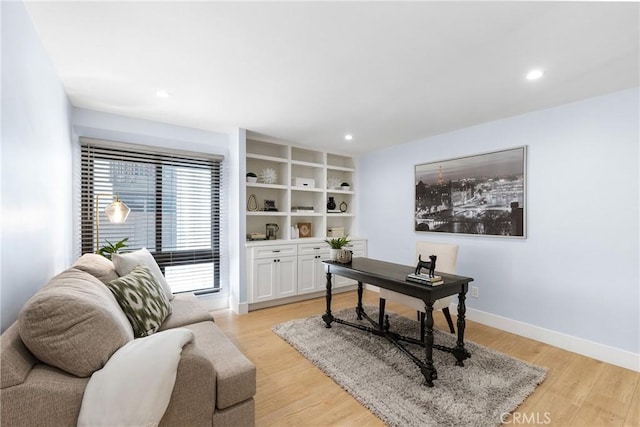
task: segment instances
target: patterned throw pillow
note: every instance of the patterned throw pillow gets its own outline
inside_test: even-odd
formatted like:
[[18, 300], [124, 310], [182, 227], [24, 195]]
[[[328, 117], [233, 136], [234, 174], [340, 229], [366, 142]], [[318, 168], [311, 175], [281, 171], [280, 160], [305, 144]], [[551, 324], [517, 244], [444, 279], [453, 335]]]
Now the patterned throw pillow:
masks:
[[115, 297], [131, 324], [136, 338], [148, 336], [156, 332], [165, 319], [171, 312], [171, 305], [161, 286], [147, 267], [143, 265], [138, 265], [128, 274], [117, 279], [110, 281], [107, 285]]

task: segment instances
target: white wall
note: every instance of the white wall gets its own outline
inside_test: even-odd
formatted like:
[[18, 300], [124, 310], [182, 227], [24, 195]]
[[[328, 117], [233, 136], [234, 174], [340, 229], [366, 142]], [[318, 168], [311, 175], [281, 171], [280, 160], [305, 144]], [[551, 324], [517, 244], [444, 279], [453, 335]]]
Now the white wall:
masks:
[[49, 58], [46, 54], [23, 3], [19, 2], [2, 2], [2, 146], [1, 192], [2, 214], [2, 247], [0, 253], [1, 285], [1, 326], [2, 332], [13, 322], [23, 304], [55, 274], [71, 263], [72, 224], [71, 203], [71, 155], [70, 104]]
[[229, 301], [231, 309], [238, 314], [246, 314], [248, 310], [248, 304], [246, 276], [246, 229], [245, 212], [243, 208], [246, 197], [245, 177], [246, 169], [246, 132], [243, 128], [230, 135], [230, 165], [228, 176], [229, 180], [225, 187], [229, 194], [229, 202], [230, 206], [228, 220], [229, 232], [228, 250], [231, 274], [229, 278], [230, 296]]
[[[640, 349], [639, 233], [639, 92], [637, 88], [485, 124], [400, 145], [361, 156], [359, 170], [360, 231], [369, 239], [369, 257], [413, 265], [416, 240], [456, 243], [460, 245], [458, 273], [475, 278], [471, 285], [479, 286], [479, 299], [467, 298], [470, 308], [635, 354], [636, 366]], [[414, 165], [522, 145], [528, 146], [527, 203], [527, 238], [523, 239], [419, 233], [413, 231], [414, 181]]]

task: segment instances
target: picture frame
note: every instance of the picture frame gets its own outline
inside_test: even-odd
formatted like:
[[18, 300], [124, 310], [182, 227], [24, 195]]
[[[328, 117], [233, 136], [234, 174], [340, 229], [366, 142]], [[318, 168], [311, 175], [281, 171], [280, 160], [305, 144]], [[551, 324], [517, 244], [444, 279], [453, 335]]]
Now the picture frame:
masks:
[[312, 223], [308, 222], [301, 222], [297, 223], [299, 233], [298, 238], [303, 238], [312, 237]]
[[526, 238], [526, 145], [513, 148], [422, 164], [415, 165], [415, 181], [414, 228], [416, 232], [445, 233], [522, 238]]

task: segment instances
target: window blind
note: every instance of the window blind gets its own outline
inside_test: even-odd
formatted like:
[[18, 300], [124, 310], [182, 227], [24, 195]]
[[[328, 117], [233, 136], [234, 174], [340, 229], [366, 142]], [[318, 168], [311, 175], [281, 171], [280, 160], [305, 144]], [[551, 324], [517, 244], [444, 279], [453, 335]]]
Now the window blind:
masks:
[[[199, 156], [125, 144], [110, 143], [81, 138], [81, 245], [83, 253], [95, 252], [109, 242], [114, 243], [128, 237], [126, 252], [146, 247], [153, 255], [175, 293], [191, 291], [208, 292], [220, 290], [220, 197], [222, 158]], [[132, 210], [124, 224], [111, 224], [103, 211], [117, 197]]]

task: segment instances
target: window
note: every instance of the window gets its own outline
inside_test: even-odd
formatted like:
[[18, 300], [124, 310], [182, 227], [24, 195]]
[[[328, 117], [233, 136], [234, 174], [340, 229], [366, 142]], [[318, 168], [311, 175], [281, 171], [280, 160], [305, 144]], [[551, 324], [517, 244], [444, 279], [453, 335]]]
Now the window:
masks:
[[[157, 150], [147, 147], [81, 138], [81, 247], [83, 253], [95, 252], [109, 242], [114, 243], [128, 237], [126, 251], [147, 248], [153, 255], [175, 293], [193, 291], [201, 293], [218, 291], [220, 287], [220, 193], [222, 158], [197, 154]], [[111, 224], [103, 211], [113, 200], [116, 195], [132, 210], [124, 224]], [[99, 215], [99, 227], [97, 231], [96, 211]], [[99, 240], [98, 248], [96, 242], [97, 232]]]

